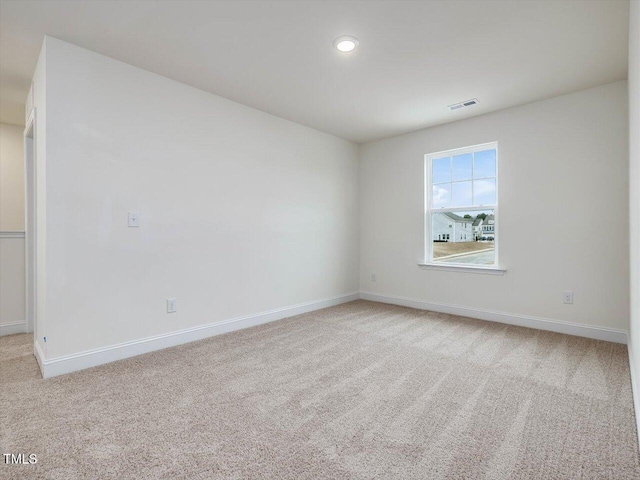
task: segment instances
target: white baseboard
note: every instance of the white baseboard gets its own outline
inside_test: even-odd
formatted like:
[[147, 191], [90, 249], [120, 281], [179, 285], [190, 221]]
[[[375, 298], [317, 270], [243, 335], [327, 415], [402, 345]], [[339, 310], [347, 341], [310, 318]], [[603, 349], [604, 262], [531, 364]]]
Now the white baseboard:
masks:
[[27, 333], [27, 328], [26, 321], [22, 321], [12, 322], [13, 323], [0, 324], [0, 336], [10, 335], [23, 333]]
[[49, 378], [154, 351], [187, 343], [230, 332], [321, 309], [359, 299], [359, 293], [350, 293], [344, 295], [328, 298], [227, 320], [210, 324], [128, 342], [106, 347], [50, 359], [44, 357], [43, 353], [36, 343], [36, 356], [40, 355], [39, 361], [44, 378]]
[[573, 323], [517, 314], [513, 314], [432, 302], [402, 297], [366, 292], [361, 292], [361, 299], [450, 314], [474, 318], [507, 324], [560, 333], [625, 344], [627, 343], [627, 331], [621, 330]]
[[630, 367], [631, 385], [632, 390], [635, 414], [639, 449], [640, 447], [640, 386], [638, 382], [640, 379], [636, 375], [635, 369], [633, 345], [630, 341], [627, 345], [628, 350]]

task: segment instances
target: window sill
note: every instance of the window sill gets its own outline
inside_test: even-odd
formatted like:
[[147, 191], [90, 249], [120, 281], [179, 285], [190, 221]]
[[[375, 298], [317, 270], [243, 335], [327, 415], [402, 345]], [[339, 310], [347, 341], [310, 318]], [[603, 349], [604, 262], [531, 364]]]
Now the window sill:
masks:
[[504, 269], [492, 266], [489, 267], [485, 266], [455, 265], [451, 264], [429, 263], [419, 263], [418, 266], [422, 269], [446, 271], [482, 274], [497, 275], [504, 275], [507, 269]]

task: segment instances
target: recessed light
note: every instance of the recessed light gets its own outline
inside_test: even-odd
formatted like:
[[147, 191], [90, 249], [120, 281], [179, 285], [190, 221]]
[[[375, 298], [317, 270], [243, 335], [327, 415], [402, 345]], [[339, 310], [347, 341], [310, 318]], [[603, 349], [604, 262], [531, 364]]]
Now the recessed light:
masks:
[[342, 36], [335, 39], [333, 43], [334, 47], [339, 51], [343, 53], [347, 53], [353, 51], [359, 44], [358, 39], [352, 36], [346, 35], [347, 36]]

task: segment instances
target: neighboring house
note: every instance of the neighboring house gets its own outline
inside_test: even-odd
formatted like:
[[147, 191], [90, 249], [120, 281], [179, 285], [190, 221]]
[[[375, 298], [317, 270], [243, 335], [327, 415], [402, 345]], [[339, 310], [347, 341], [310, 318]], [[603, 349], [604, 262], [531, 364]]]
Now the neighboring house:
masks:
[[487, 216], [484, 220], [482, 224], [482, 236], [494, 238], [495, 234], [495, 219], [493, 214]]
[[483, 237], [488, 237], [495, 238], [495, 218], [493, 214], [490, 214], [484, 219], [480, 218], [476, 218], [473, 223], [473, 236], [474, 240], [478, 240]]
[[483, 219], [481, 218], [475, 218], [472, 225], [473, 235], [474, 240], [478, 240], [482, 235], [482, 229]]
[[474, 220], [470, 218], [464, 218], [450, 212], [438, 213], [433, 215], [432, 236], [433, 241], [463, 242], [468, 241], [474, 241], [473, 228], [472, 227]]

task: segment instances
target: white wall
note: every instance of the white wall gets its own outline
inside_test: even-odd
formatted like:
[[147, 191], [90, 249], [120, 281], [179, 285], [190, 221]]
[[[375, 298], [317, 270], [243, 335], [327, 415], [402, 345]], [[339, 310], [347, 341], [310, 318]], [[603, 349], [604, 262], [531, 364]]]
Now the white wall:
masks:
[[23, 332], [25, 328], [25, 295], [24, 230], [24, 169], [23, 146], [23, 127], [0, 124], [0, 335]]
[[9, 125], [0, 123], [0, 231], [7, 231], [20, 232], [24, 231], [24, 169], [23, 146], [23, 127]]
[[25, 297], [25, 266], [24, 237], [12, 236], [0, 236], [0, 335], [22, 333], [26, 332]]
[[[52, 38], [46, 39], [46, 359], [50, 359], [277, 308], [358, 291], [358, 170], [357, 147], [351, 143], [218, 97]], [[141, 228], [127, 228], [127, 211], [139, 213]], [[167, 314], [165, 302], [168, 297], [177, 297], [178, 313]]]
[[[361, 250], [360, 279], [363, 291], [436, 303], [626, 330], [629, 316], [628, 193], [627, 86], [625, 81], [599, 87], [474, 118], [362, 145], [360, 171]], [[508, 270], [504, 276], [422, 270], [417, 265], [424, 257], [423, 215], [424, 211], [424, 157], [426, 153], [490, 142], [499, 141], [500, 241], [500, 264]], [[574, 305], [564, 305], [561, 298], [564, 290], [574, 290]], [[371, 273], [376, 273], [376, 283], [371, 280]]]
[[[37, 147], [39, 202], [39, 310], [45, 357], [52, 359], [242, 316], [361, 290], [471, 308], [526, 315], [626, 331], [629, 316], [628, 201], [627, 84], [621, 82], [360, 146], [360, 155], [354, 144], [243, 106], [48, 37], [34, 76], [39, 129]], [[498, 140], [500, 151], [500, 263], [508, 270], [504, 277], [421, 270], [417, 265], [423, 258], [423, 159], [424, 153]], [[140, 229], [126, 228], [127, 211], [136, 211], [142, 219]], [[178, 297], [178, 313], [165, 314], [165, 299]], [[561, 291], [574, 290], [575, 305], [562, 305]], [[523, 219], [547, 229], [521, 227]]]
[[633, 377], [635, 382], [636, 418], [638, 422], [638, 430], [640, 435], [640, 292], [640, 1], [634, 0], [630, 4], [629, 55], [629, 81], [630, 163], [630, 206], [631, 284], [631, 312], [629, 349], [632, 353], [632, 365]]

